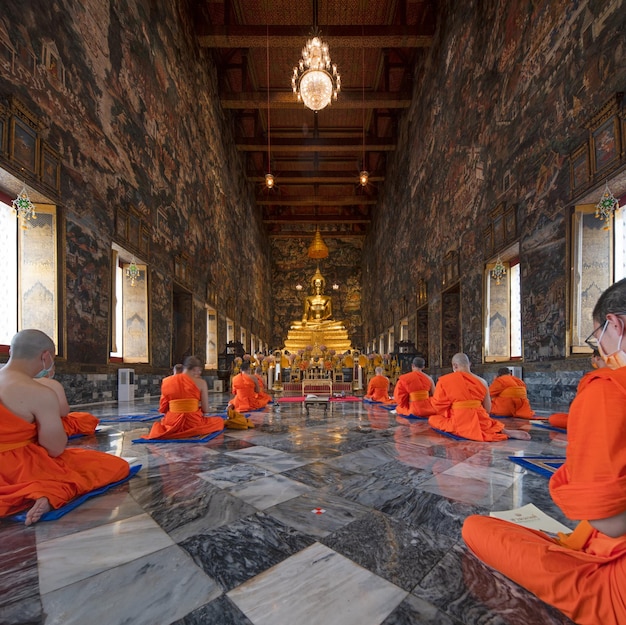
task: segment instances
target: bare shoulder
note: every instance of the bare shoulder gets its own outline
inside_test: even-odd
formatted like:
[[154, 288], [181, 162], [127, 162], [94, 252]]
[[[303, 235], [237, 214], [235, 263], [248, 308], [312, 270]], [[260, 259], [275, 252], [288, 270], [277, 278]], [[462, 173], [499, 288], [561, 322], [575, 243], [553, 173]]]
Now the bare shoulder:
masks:
[[208, 387], [206, 381], [202, 378], [193, 378], [193, 380], [195, 384], [201, 391], [204, 390], [208, 390]]
[[57, 396], [53, 389], [47, 385], [41, 384], [25, 375], [15, 373], [2, 376], [0, 380], [0, 399], [7, 408], [16, 415], [30, 422], [34, 421], [35, 417], [43, 409], [56, 406], [58, 411], [58, 401]]

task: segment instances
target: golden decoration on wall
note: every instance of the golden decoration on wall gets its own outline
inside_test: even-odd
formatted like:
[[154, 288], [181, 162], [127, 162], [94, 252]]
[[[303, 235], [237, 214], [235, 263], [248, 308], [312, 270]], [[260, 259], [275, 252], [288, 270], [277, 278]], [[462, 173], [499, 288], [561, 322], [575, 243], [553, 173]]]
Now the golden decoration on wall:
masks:
[[492, 278], [496, 281], [496, 285], [500, 286], [502, 279], [506, 276], [507, 270], [499, 256], [496, 263], [491, 272]]

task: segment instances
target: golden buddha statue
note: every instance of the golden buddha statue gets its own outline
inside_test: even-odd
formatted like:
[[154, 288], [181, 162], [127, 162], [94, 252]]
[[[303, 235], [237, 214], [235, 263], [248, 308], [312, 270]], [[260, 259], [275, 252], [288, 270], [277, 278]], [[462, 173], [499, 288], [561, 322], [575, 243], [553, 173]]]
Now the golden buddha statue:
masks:
[[334, 349], [340, 353], [352, 348], [343, 322], [332, 320], [332, 298], [324, 294], [324, 290], [326, 282], [318, 267], [311, 281], [311, 294], [304, 299], [302, 321], [296, 321], [291, 325], [285, 345], [286, 349], [293, 351], [310, 346], [315, 348], [324, 345], [328, 349]]

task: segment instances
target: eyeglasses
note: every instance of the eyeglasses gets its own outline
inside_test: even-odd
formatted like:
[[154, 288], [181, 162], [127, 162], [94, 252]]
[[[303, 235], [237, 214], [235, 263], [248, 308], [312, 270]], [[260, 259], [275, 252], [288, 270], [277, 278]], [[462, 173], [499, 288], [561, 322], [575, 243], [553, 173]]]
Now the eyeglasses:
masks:
[[589, 336], [585, 339], [585, 343], [593, 350], [598, 350], [599, 344], [599, 340], [596, 335], [600, 330], [602, 334], [603, 333], [608, 324], [608, 318], [603, 326], [599, 326], [593, 330]]
[[[600, 340], [610, 320], [606, 319], [605, 324], [594, 329], [589, 336], [585, 339], [585, 343], [593, 350], [598, 350]], [[617, 312], [612, 314], [619, 316], [626, 315], [626, 312]], [[595, 337], [600, 330], [601, 332], [599, 338]]]

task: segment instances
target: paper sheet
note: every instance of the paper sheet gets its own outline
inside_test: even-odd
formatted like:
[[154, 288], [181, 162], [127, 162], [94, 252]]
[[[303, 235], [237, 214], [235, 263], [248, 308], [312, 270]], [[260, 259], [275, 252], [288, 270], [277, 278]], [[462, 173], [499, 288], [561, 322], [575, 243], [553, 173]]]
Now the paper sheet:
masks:
[[570, 533], [574, 531], [542, 511], [533, 504], [528, 504], [522, 507], [510, 510], [500, 511], [491, 511], [490, 516], [515, 523], [528, 528], [555, 534], [559, 532]]

